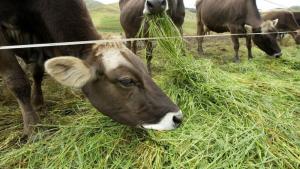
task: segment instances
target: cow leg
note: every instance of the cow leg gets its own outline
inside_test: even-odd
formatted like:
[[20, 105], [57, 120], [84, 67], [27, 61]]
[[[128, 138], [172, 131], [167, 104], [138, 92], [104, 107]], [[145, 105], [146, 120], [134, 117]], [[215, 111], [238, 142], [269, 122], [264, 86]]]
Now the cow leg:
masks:
[[41, 85], [42, 87], [42, 83], [44, 74], [44, 67], [37, 63], [33, 65], [32, 74], [33, 78], [32, 95], [32, 103], [36, 111], [37, 109], [37, 111], [41, 110], [44, 104], [44, 100]]
[[[133, 42], [131, 41], [127, 41], [126, 44], [127, 48], [131, 50], [132, 50], [132, 46]], [[126, 38], [129, 39], [131, 37], [127, 34], [126, 33]]]
[[134, 54], [137, 54], [137, 41], [133, 41], [132, 44], [132, 50]]
[[[183, 30], [182, 26], [178, 26], [178, 28], [180, 32], [181, 37], [183, 38]], [[186, 51], [184, 47], [181, 49], [181, 52], [184, 57], [185, 55], [186, 57]]]
[[31, 104], [31, 88], [30, 83], [25, 73], [22, 69], [18, 63], [16, 58], [12, 52], [5, 50], [6, 51], [2, 50], [0, 52], [0, 74], [2, 77], [5, 83], [11, 91], [16, 98], [18, 102], [22, 112], [24, 128], [23, 134], [27, 136], [31, 134], [33, 130], [33, 125], [37, 124], [39, 120], [38, 116], [34, 110]]
[[153, 45], [151, 41], [147, 41], [146, 44], [146, 55], [147, 65], [148, 71], [150, 75], [152, 74], [151, 65], [152, 56], [153, 52]]
[[126, 44], [127, 48], [131, 50], [132, 50], [132, 42], [131, 41], [127, 41]]
[[183, 35], [183, 30], [182, 26], [178, 26], [177, 24], [177, 27], [181, 35]]
[[248, 58], [249, 60], [253, 59], [252, 50], [251, 51], [252, 47], [252, 40], [251, 36], [246, 36], [246, 44], [248, 52]]
[[197, 28], [197, 34], [198, 36], [202, 36], [203, 37], [199, 37], [197, 38], [198, 42], [198, 53], [199, 55], [203, 55], [204, 54], [203, 47], [203, 39], [204, 39], [203, 35], [205, 35], [205, 31], [203, 23], [200, 21], [198, 21]]
[[[135, 55], [137, 52], [137, 42], [135, 41], [130, 41], [126, 42], [127, 49], [128, 47]], [[126, 35], [126, 37], [127, 39], [132, 38], [130, 36]]]
[[279, 35], [277, 38], [281, 45], [283, 40], [283, 39], [285, 35], [285, 34], [282, 33], [280, 34]]
[[239, 43], [239, 39], [238, 36], [231, 36], [232, 41], [234, 46], [235, 54], [234, 58], [234, 62], [240, 62], [239, 51], [239, 47], [240, 47]]

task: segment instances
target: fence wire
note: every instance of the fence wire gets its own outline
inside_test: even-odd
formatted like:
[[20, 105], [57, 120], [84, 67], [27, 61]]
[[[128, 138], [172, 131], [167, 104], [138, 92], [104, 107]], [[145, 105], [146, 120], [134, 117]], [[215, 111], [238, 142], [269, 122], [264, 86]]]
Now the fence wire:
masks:
[[238, 36], [260, 35], [275, 34], [284, 34], [296, 32], [297, 31], [285, 31], [283, 32], [261, 33], [253, 33], [233, 34], [220, 34], [210, 35], [206, 35], [196, 36], [198, 35], [190, 36], [183, 36], [163, 37], [153, 37], [143, 38], [115, 39], [104, 39], [100, 40], [80, 41], [67, 42], [49, 43], [34, 44], [20, 45], [0, 46], [0, 50], [18, 49], [35, 48], [48, 47], [67, 46], [81, 45], [94, 44], [104, 44], [111, 43], [124, 42], [143, 41], [152, 41], [164, 39], [174, 39], [178, 38], [189, 39], [200, 38], [219, 37]]
[[[22, 45], [18, 45], [0, 46], [0, 50], [20, 49], [35, 48], [49, 47], [68, 46], [82, 45], [93, 44], [103, 44], [112, 43], [123, 42], [144, 41], [154, 41], [164, 39], [173, 39], [178, 38], [189, 39], [202, 38], [219, 37], [240, 36], [258, 35], [275, 34], [281, 34], [296, 33], [296, 31], [283, 31], [285, 32], [267, 33], [256, 33], [226, 34], [206, 35], [197, 36], [199, 35], [190, 36], [184, 36], [164, 37], [158, 37], [134, 38], [124, 39], [126, 38], [120, 39], [103, 39], [99, 40], [81, 41], [66, 42], [50, 43], [30, 44]], [[281, 8], [283, 7], [288, 10], [288, 8], [283, 5], [274, 2], [269, 0], [263, 0], [266, 2], [277, 6]]]

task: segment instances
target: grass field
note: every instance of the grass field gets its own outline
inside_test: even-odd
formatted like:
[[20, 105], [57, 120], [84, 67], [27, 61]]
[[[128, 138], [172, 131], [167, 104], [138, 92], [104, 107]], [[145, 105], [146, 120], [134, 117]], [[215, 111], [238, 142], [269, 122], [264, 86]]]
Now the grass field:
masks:
[[[25, 144], [20, 140], [21, 128], [21, 115], [16, 102], [1, 83], [0, 102], [0, 168], [150, 168], [212, 168], [300, 168], [300, 47], [295, 46], [291, 39], [286, 39], [283, 43], [282, 49], [284, 54], [281, 59], [270, 58], [256, 48], [253, 49], [255, 60], [247, 61], [245, 47], [241, 45], [242, 62], [238, 64], [232, 63], [233, 51], [229, 37], [205, 39], [204, 48], [207, 55], [199, 57], [196, 52], [196, 40], [188, 40], [188, 47], [187, 57], [180, 58], [180, 65], [175, 65], [162, 54], [163, 49], [159, 48], [155, 49], [153, 64], [154, 78], [159, 85], [181, 108], [185, 116], [184, 125], [172, 132], [158, 132], [135, 129], [118, 124], [97, 112], [86, 100], [79, 91], [73, 91], [58, 84], [47, 76], [43, 88], [47, 102], [47, 109], [41, 113], [42, 120], [38, 133]], [[102, 32], [119, 35], [121, 31], [118, 21], [118, 14], [117, 5], [111, 6], [100, 6], [101, 12], [91, 11], [96, 26]], [[195, 34], [195, 16], [188, 12], [185, 26], [186, 34]], [[145, 51], [141, 50], [138, 55], [144, 59]]]

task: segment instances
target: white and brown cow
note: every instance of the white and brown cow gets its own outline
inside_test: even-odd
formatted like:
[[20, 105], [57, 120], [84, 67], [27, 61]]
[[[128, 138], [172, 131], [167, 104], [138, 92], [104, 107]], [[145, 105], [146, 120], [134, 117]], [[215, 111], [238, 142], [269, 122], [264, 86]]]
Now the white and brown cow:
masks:
[[[121, 44], [115, 44], [111, 45], [87, 45], [67, 46], [54, 48], [47, 48], [43, 50], [49, 51], [50, 59], [46, 61], [45, 68], [48, 73], [61, 84], [81, 89], [88, 99], [96, 109], [120, 123], [136, 127], [159, 130], [169, 130], [177, 128], [182, 121], [182, 114], [180, 110], [161, 90], [149, 76], [145, 67], [137, 56]], [[22, 1], [2, 0], [0, 3], [0, 46], [11, 45], [7, 35], [7, 25], [19, 30], [18, 32], [29, 34], [35, 37], [39, 43], [81, 41], [102, 39], [96, 30], [92, 22], [85, 5], [82, 0], [30, 0]], [[28, 57], [23, 53], [30, 49], [22, 50], [0, 50], [0, 74], [6, 84], [15, 96], [20, 106], [22, 112], [24, 125], [24, 134], [28, 135], [32, 133], [33, 126], [39, 122], [39, 118], [32, 103], [36, 102], [31, 96], [31, 87], [28, 79], [23, 71], [17, 61], [16, 56]], [[43, 73], [40, 73], [38, 78], [42, 81]]]

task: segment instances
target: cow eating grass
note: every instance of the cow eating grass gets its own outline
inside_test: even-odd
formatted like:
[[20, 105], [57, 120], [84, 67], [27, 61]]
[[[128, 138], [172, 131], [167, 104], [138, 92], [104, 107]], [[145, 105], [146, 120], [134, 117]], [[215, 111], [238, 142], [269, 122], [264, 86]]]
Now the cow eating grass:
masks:
[[[177, 128], [182, 121], [182, 114], [178, 107], [164, 94], [147, 73], [147, 71], [138, 57], [122, 45], [79, 45], [44, 49], [50, 53], [50, 59], [46, 63], [46, 71], [59, 82], [65, 85], [81, 89], [95, 108], [119, 122], [131, 126], [159, 130], [169, 130]], [[3, 25], [9, 25], [20, 32], [34, 36], [39, 43], [81, 41], [103, 39], [97, 32], [94, 26], [84, 3], [82, 0], [64, 0], [16, 1], [5, 0], [0, 2], [0, 46], [12, 45], [6, 35], [7, 29], [4, 30]], [[39, 121], [39, 117], [36, 110], [32, 104], [31, 89], [29, 80], [16, 59], [16, 55], [22, 58], [25, 56], [17, 50], [0, 50], [0, 74], [6, 84], [16, 98], [18, 102], [22, 112], [25, 136], [31, 135], [34, 127]], [[43, 78], [43, 70], [37, 70], [39, 77], [39, 89]], [[56, 57], [58, 56], [68, 56], [66, 57]], [[16, 36], [8, 36], [13, 38]]]
[[279, 11], [273, 11], [267, 12], [262, 14], [262, 18], [266, 21], [267, 20], [272, 20], [279, 19], [278, 23], [276, 26], [277, 30], [280, 32], [290, 32], [287, 34], [290, 34], [292, 36], [296, 43], [300, 45], [300, 27], [297, 22], [296, 18], [293, 12], [286, 11], [282, 10], [277, 10]]
[[152, 80], [142, 62], [128, 49], [120, 43], [111, 45], [98, 45], [94, 46], [92, 56], [83, 61], [74, 57], [60, 57], [48, 60], [45, 65], [46, 71], [59, 82], [64, 85], [81, 89], [85, 95], [96, 109], [115, 120], [126, 125], [136, 127], [140, 127], [148, 129], [163, 130], [171, 130], [177, 128], [182, 121], [182, 114], [178, 107], [169, 100]]
[[[119, 0], [119, 6], [121, 11], [120, 16], [120, 22], [122, 27], [125, 32], [126, 38], [133, 38], [138, 36], [141, 25], [142, 25], [144, 16], [149, 15], [162, 15], [165, 13], [167, 13], [181, 32], [182, 32], [182, 26], [184, 21], [185, 13], [185, 8], [183, 0]], [[151, 41], [146, 41], [146, 51], [147, 67], [150, 74], [151, 74], [151, 64], [153, 49], [153, 45]], [[136, 42], [131, 42], [126, 45], [135, 53], [137, 52]], [[144, 37], [147, 37], [148, 27], [146, 24], [144, 27]]]
[[[225, 1], [215, 0], [198, 0], [196, 5], [197, 11], [197, 25], [198, 29], [197, 34], [202, 36], [206, 34], [206, 32], [210, 30], [218, 33], [229, 32], [232, 34], [246, 34], [243, 36], [239, 36], [233, 35], [231, 36], [234, 47], [235, 53], [234, 57], [234, 61], [238, 62], [240, 61], [239, 50], [239, 37], [246, 37], [246, 43], [248, 51], [248, 58], [251, 59], [253, 58], [251, 49], [252, 47], [251, 37], [255, 44], [263, 51], [270, 56], [279, 57], [282, 55], [281, 50], [277, 42], [277, 34], [276, 25], [279, 21], [277, 20], [263, 22], [260, 16], [255, 0], [229, 0]], [[200, 55], [204, 54], [202, 45], [204, 37], [200, 37], [198, 40], [198, 52]], [[258, 33], [253, 35], [247, 35], [247, 31], [246, 26], [250, 27], [251, 33]]]

